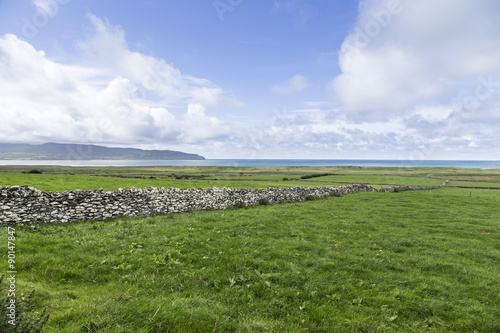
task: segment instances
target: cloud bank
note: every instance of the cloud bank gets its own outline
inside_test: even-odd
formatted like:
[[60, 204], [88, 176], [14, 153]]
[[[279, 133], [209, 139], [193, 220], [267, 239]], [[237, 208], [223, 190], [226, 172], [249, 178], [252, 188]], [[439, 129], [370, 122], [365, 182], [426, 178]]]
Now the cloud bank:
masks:
[[332, 90], [344, 107], [350, 110], [393, 111], [405, 110], [418, 103], [431, 102], [446, 102], [455, 97], [459, 88], [469, 89], [476, 83], [478, 77], [500, 72], [500, 43], [498, 43], [500, 3], [494, 1], [482, 0], [473, 3], [465, 0], [445, 0], [437, 2], [427, 0], [413, 1], [379, 0], [377, 1], [362, 1], [360, 18], [353, 33], [347, 37], [342, 47], [339, 59], [342, 72], [332, 83]]
[[[30, 44], [11, 34], [0, 37], [0, 91], [0, 105], [3, 120], [0, 126], [0, 142], [25, 142], [36, 143], [49, 141], [68, 142], [85, 142], [109, 144], [176, 144], [184, 142], [191, 143], [217, 139], [227, 134], [227, 124], [207, 115], [205, 111], [206, 107], [219, 105], [230, 101], [229, 93], [207, 80], [186, 75], [163, 60], [130, 50], [125, 40], [124, 32], [120, 27], [110, 25], [107, 21], [90, 15], [91, 31], [87, 39], [78, 43], [78, 48], [83, 56], [79, 64], [66, 65], [52, 61], [41, 51], [37, 50]], [[174, 115], [169, 108], [185, 110], [183, 114]]]
[[329, 92], [345, 111], [348, 118], [357, 122], [400, 121], [403, 126], [393, 134], [403, 136], [406, 131], [414, 132], [414, 142], [439, 145], [441, 149], [456, 150], [481, 147], [485, 157], [487, 149], [491, 149], [491, 159], [499, 158], [498, 140], [492, 138], [494, 130], [498, 128], [500, 93], [500, 3], [492, 0], [482, 0], [471, 2], [466, 0], [420, 1], [377, 0], [360, 2], [359, 18], [351, 33], [345, 40], [339, 53], [339, 63], [342, 73], [334, 78], [328, 87]]

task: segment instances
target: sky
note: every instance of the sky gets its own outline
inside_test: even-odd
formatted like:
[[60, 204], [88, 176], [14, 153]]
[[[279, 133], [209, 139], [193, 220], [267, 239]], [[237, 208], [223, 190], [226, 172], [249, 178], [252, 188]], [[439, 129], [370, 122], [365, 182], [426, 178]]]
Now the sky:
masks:
[[496, 0], [144, 0], [0, 0], [0, 142], [38, 144], [47, 142], [93, 144], [106, 146], [177, 150], [202, 155], [210, 159], [301, 159], [500, 160], [500, 2]]

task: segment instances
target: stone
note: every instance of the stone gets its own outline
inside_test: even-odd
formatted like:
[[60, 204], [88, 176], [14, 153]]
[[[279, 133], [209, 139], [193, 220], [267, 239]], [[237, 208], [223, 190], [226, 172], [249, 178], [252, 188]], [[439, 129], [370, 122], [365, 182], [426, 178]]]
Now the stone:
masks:
[[[237, 203], [242, 202], [249, 206], [259, 205], [259, 200], [266, 198], [272, 204], [278, 203], [304, 201], [309, 196], [321, 198], [329, 196], [368, 191], [377, 192], [375, 188], [362, 184], [353, 184], [341, 187], [321, 187], [317, 188], [299, 187], [255, 189], [248, 188], [242, 189], [224, 188], [192, 189], [163, 188], [121, 189], [115, 191], [93, 190], [87, 191], [77, 190], [58, 193], [41, 191], [33, 188], [15, 186], [0, 188], [0, 207], [3, 211], [0, 215], [0, 224], [22, 224], [27, 220], [36, 223], [51, 223], [99, 220], [119, 216], [150, 216], [175, 212], [182, 212], [194, 210], [207, 210], [224, 209]], [[438, 187], [397, 186], [382, 188], [379, 192], [396, 192], [405, 190], [433, 189]]]

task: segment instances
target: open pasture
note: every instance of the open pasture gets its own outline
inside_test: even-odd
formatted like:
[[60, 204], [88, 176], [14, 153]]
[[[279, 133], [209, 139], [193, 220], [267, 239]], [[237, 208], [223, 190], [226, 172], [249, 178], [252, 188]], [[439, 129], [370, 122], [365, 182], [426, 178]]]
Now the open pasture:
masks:
[[[249, 187], [253, 188], [303, 186], [337, 186], [355, 183], [364, 183], [375, 187], [397, 185], [435, 186], [441, 184], [448, 179], [453, 186], [500, 187], [500, 169], [489, 170], [450, 168], [394, 168], [343, 166], [323, 167], [157, 167], [73, 167], [51, 166], [0, 166], [0, 186], [15, 185], [29, 185], [42, 190], [51, 191], [99, 189], [109, 190], [134, 187], [139, 188], [151, 186], [158, 187], [196, 188], [217, 187]], [[42, 174], [29, 173], [36, 170]]]
[[[35, 225], [16, 228], [18, 289], [26, 294], [36, 288], [34, 308], [39, 311], [46, 307], [50, 317], [45, 332], [491, 332], [500, 332], [500, 209], [500, 190], [444, 188], [428, 191], [411, 191], [395, 193], [361, 193], [296, 203], [214, 211], [199, 211], [146, 218], [120, 218], [107, 221], [58, 225]], [[282, 186], [296, 181], [281, 181], [280, 177], [298, 178], [307, 174], [335, 173], [339, 175], [324, 176], [328, 182], [358, 180], [380, 185], [399, 180], [419, 185], [427, 181], [443, 181], [451, 178], [455, 170], [410, 170], [366, 168], [350, 168], [331, 170], [302, 170], [293, 168], [277, 171], [240, 168], [236, 170], [154, 170], [143, 168], [122, 170], [78, 170], [72, 175], [45, 171], [40, 175], [1, 173], [2, 185], [23, 185], [18, 181], [23, 178], [29, 186], [51, 185], [49, 177], [68, 177], [51, 186], [60, 190], [92, 186], [97, 179], [110, 188], [147, 185], [152, 181], [191, 186], [195, 179], [172, 179], [160, 176], [172, 172], [179, 176], [201, 174], [211, 178], [234, 177], [239, 180], [219, 181], [227, 186], [270, 186]], [[295, 182], [302, 185], [329, 185], [317, 177]], [[158, 179], [114, 177], [110, 175], [148, 175]], [[1, 272], [7, 272], [6, 253], [0, 264]], [[200, 179], [198, 185], [212, 185], [213, 180]], [[1, 238], [7, 238], [7, 228], [1, 228]]]

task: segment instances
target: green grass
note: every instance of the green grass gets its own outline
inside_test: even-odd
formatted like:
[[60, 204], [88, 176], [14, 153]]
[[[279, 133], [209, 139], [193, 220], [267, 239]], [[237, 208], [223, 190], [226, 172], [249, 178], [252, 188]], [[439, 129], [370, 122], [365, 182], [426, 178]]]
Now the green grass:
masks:
[[[6, 173], [8, 174], [0, 174], [0, 186], [25, 185], [31, 186], [46, 191], [53, 191], [58, 192], [66, 190], [87, 190], [103, 188], [105, 190], [115, 190], [119, 188], [169, 187], [184, 188], [232, 187], [235, 188], [243, 188], [247, 187], [254, 188], [281, 187], [304, 186], [325, 186], [324, 183], [313, 183], [302, 181], [292, 182], [288, 182], [268, 180], [261, 181], [243, 180], [200, 180], [194, 179], [180, 180], [168, 178], [169, 179], [152, 179], [122, 178], [96, 175], [94, 176], [75, 174], [77, 175], [61, 174], [43, 174], [39, 175]], [[335, 186], [334, 184], [325, 184], [331, 186]]]
[[[46, 306], [51, 317], [44, 332], [500, 332], [500, 209], [500, 190], [441, 188], [437, 190], [393, 193], [361, 193], [297, 203], [215, 211], [201, 211], [145, 218], [123, 218], [99, 222], [17, 227], [16, 252], [17, 289], [27, 294], [35, 287], [35, 307], [41, 311]], [[449, 185], [500, 183], [500, 170], [417, 168], [410, 169], [341, 167], [315, 168], [218, 168], [202, 167], [80, 168], [43, 167], [42, 175], [21, 174], [27, 167], [0, 167], [0, 186], [24, 184], [51, 191], [82, 189], [159, 186], [182, 188], [220, 186], [243, 187], [294, 186], [332, 186], [337, 182], [364, 182], [378, 187], [389, 184], [420, 185], [438, 185], [451, 178]], [[282, 182], [281, 178], [323, 173], [337, 174], [303, 181]], [[0, 264], [0, 272], [7, 272], [6, 246]], [[0, 238], [7, 239], [7, 229], [2, 227]], [[174, 179], [173, 174], [190, 176], [183, 180]]]
[[[498, 206], [500, 192], [479, 190], [457, 189], [445, 189], [394, 193], [361, 193], [300, 203], [256, 207], [234, 210], [193, 212], [149, 218], [128, 218], [100, 222], [17, 227], [18, 285], [23, 289], [37, 288], [37, 307], [47, 307], [51, 316], [46, 332], [384, 332], [498, 332], [500, 328], [500, 224], [500, 211], [491, 208]], [[6, 272], [5, 257], [0, 266]]]
[[482, 182], [476, 181], [472, 182], [462, 181], [451, 181], [446, 185], [451, 186], [457, 186], [476, 187], [489, 187], [500, 188], [500, 182]]
[[389, 186], [390, 185], [404, 185], [427, 186], [435, 186], [439, 185], [447, 179], [436, 179], [423, 177], [407, 176], [383, 175], [384, 176], [376, 175], [378, 176], [368, 175], [333, 175], [331, 176], [327, 176], [315, 178], [311, 179], [314, 181], [328, 181], [340, 183], [364, 183], [368, 184]]
[[[85, 190], [102, 188], [106, 190], [135, 187], [140, 188], [151, 186], [156, 187], [203, 188], [216, 186], [261, 188], [270, 187], [309, 186], [339, 186], [354, 183], [365, 183], [378, 188], [391, 185], [416, 185], [423, 186], [438, 185], [448, 179], [456, 179], [459, 184], [461, 180], [474, 181], [486, 179], [500, 179], [500, 173], [495, 170], [482, 171], [473, 169], [439, 168], [394, 168], [337, 166], [337, 167], [205, 167], [73, 167], [47, 166], [0, 166], [0, 186], [15, 185], [29, 185], [42, 190], [53, 191], [73, 190], [78, 189]], [[302, 176], [326, 173], [333, 175], [302, 180]], [[30, 170], [35, 168], [44, 174], [27, 174]], [[293, 179], [293, 181], [283, 181], [283, 178]], [[175, 179], [181, 177], [186, 179]]]

